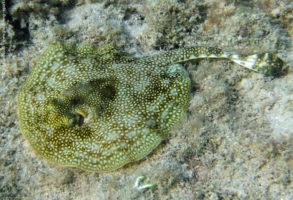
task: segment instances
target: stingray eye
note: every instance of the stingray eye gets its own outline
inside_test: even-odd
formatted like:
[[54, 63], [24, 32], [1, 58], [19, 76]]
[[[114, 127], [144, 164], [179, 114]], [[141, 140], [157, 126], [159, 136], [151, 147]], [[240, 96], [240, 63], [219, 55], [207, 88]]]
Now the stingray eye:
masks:
[[69, 126], [76, 126], [74, 125], [82, 126], [84, 123], [84, 116], [78, 113], [77, 113], [75, 114], [74, 114], [69, 118], [68, 123]]

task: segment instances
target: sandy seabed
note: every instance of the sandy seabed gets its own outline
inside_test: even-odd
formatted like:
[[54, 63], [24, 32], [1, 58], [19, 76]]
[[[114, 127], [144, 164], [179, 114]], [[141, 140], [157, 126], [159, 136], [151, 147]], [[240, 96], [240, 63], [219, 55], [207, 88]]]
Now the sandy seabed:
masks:
[[[0, 137], [0, 199], [70, 199], [74, 200], [109, 199], [245, 199], [293, 199], [292, 171], [293, 167], [292, 151], [293, 141], [293, 77], [292, 70], [293, 58], [292, 54], [293, 6], [290, 0], [230, 1], [226, 0], [186, 1], [165, 0], [159, 1], [112, 1], [60, 0], [52, 1], [32, 0], [2, 1], [0, 30], [1, 38]], [[44, 160], [36, 155], [20, 131], [17, 116], [16, 96], [19, 87], [25, 80], [35, 60], [48, 45], [57, 41], [76, 44], [92, 44], [98, 47], [109, 43], [114, 44], [133, 56], [145, 56], [186, 46], [202, 45], [216, 47], [247, 54], [262, 52], [275, 52], [289, 65], [289, 71], [287, 75], [274, 79], [246, 70], [229, 61], [223, 60], [198, 60], [184, 64], [192, 80], [192, 87], [190, 104], [185, 117], [170, 133], [169, 139], [165, 141], [147, 157], [113, 172], [103, 173], [87, 172], [73, 168], [57, 166]], [[156, 187], [140, 192], [133, 187], [136, 178], [142, 175], [147, 176], [143, 183], [154, 183]]]

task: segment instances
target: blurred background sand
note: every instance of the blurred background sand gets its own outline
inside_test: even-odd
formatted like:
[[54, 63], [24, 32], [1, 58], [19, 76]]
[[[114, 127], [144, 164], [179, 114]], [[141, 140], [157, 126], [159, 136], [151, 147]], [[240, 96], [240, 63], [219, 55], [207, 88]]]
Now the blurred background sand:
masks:
[[[183, 64], [189, 73], [193, 83], [190, 104], [185, 117], [170, 133], [169, 139], [161, 144], [155, 151], [141, 161], [126, 165], [121, 169], [108, 173], [94, 173], [54, 165], [45, 161], [34, 153], [18, 128], [16, 98], [18, 88], [23, 83], [35, 60], [49, 44], [58, 41], [76, 44], [92, 44], [98, 47], [110, 42], [133, 56], [145, 56], [186, 46], [201, 45], [211, 46], [247, 54], [267, 51], [277, 53], [292, 67], [293, 3], [289, 0], [255, 0], [251, 1], [237, 0], [208, 0], [204, 1], [188, 0], [148, 0], [144, 1], [108, 0], [53, 0], [49, 1], [37, 0], [1, 1], [1, 19], [0, 26], [1, 42], [0, 123], [0, 199], [77, 199], [81, 200], [102, 199], [265, 199], [293, 199], [292, 173], [293, 165], [292, 153], [293, 137], [293, 81], [292, 68], [286, 76], [274, 79], [244, 69], [226, 60], [199, 60]], [[142, 183], [154, 183], [156, 187], [143, 192], [136, 191], [132, 186], [139, 175], [144, 175], [148, 178]]]

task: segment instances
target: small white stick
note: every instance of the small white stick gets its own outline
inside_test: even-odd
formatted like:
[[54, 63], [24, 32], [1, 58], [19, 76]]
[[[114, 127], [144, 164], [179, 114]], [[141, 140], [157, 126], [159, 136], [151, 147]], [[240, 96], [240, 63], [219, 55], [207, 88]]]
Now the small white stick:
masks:
[[144, 176], [139, 176], [136, 180], [134, 186], [134, 188], [138, 190], [139, 191], [143, 191], [147, 189], [151, 188], [155, 186], [155, 184], [148, 184], [141, 186], [139, 186], [142, 180], [143, 181], [146, 177]]

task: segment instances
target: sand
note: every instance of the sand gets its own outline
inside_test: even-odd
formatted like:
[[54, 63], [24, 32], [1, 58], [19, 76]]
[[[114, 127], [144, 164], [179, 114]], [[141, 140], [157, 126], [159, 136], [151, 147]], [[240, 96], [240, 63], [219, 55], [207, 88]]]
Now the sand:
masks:
[[[182, 1], [169, 0], [155, 1], [101, 1], [69, 1], [15, 0], [2, 2], [0, 30], [1, 38], [0, 137], [0, 199], [77, 199], [81, 200], [102, 199], [265, 199], [279, 199], [288, 200], [293, 198], [292, 170], [293, 166], [292, 152], [293, 140], [293, 79], [292, 32], [293, 6], [290, 0], [230, 1], [219, 0], [197, 1], [188, 0]], [[169, 139], [165, 141], [146, 158], [115, 171], [106, 173], [88, 172], [68, 167], [64, 167], [49, 163], [34, 153], [31, 147], [19, 130], [16, 100], [17, 91], [26, 78], [35, 60], [49, 44], [57, 41], [75, 44], [92, 44], [98, 47], [110, 43], [115, 45], [132, 56], [145, 56], [186, 46], [203, 45], [221, 48], [248, 54], [268, 51], [278, 54], [289, 66], [289, 73], [284, 76], [273, 79], [247, 70], [227, 60], [198, 60], [184, 64], [192, 80], [192, 86], [190, 105], [183, 119], [170, 133]], [[135, 181], [141, 174], [147, 177], [140, 185], [149, 183], [156, 184], [154, 188], [142, 191], [133, 188]]]

